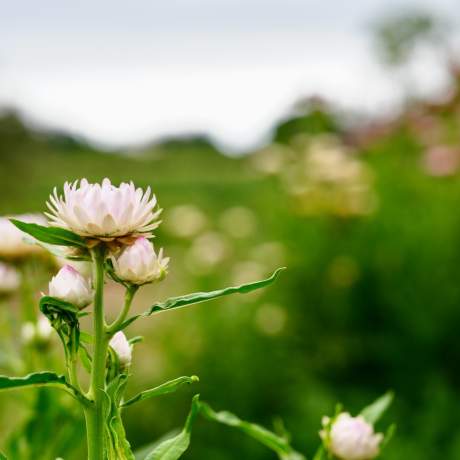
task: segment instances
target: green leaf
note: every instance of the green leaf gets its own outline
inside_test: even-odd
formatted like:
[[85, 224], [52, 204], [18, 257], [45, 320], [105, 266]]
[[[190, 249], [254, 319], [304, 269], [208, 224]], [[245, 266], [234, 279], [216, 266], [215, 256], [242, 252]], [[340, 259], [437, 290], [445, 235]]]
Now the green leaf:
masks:
[[383, 451], [387, 446], [390, 441], [394, 436], [396, 432], [397, 427], [396, 424], [391, 424], [386, 431], [383, 442], [382, 443], [380, 447], [380, 450]]
[[187, 377], [189, 376], [183, 376], [167, 382], [157, 387], [142, 392], [138, 394], [134, 397], [125, 402], [121, 407], [126, 407], [140, 401], [153, 397], [158, 396], [169, 393], [174, 392], [184, 385], [194, 383], [199, 381], [199, 378], [196, 376]]
[[394, 398], [394, 393], [390, 391], [386, 393], [382, 396], [366, 407], [361, 411], [360, 415], [362, 415], [367, 422], [373, 425], [380, 419], [383, 414], [388, 408], [392, 402]]
[[28, 386], [32, 386], [34, 387], [47, 385], [48, 386], [56, 386], [58, 387], [62, 385], [67, 386], [67, 384], [64, 375], [58, 375], [54, 373], [50, 372], [40, 372], [38, 373], [33, 373], [23, 377], [11, 377], [0, 375], [0, 390], [14, 389]]
[[206, 403], [200, 402], [199, 406], [201, 414], [208, 419], [237, 429], [248, 435], [273, 451], [277, 453], [278, 457], [282, 460], [305, 460], [304, 456], [293, 449], [290, 445], [288, 440], [284, 437], [279, 436], [263, 427], [259, 425], [241, 420], [235, 415], [226, 411], [216, 412]]
[[0, 375], [0, 391], [7, 390], [12, 390], [27, 387], [42, 387], [44, 386], [57, 388], [65, 391], [81, 403], [85, 405], [89, 404], [89, 400], [74, 387], [67, 382], [65, 376], [50, 372], [45, 371], [45, 372], [32, 373], [23, 377], [12, 377]]
[[39, 307], [42, 313], [47, 317], [51, 324], [58, 334], [64, 347], [65, 354], [67, 360], [70, 359], [77, 354], [80, 344], [80, 334], [79, 315], [80, 311], [75, 305], [50, 296], [43, 296], [40, 300]]
[[129, 377], [125, 374], [120, 374], [111, 381], [104, 392], [105, 396], [104, 415], [106, 420], [105, 433], [107, 444], [107, 454], [108, 460], [136, 460], [133, 454], [124, 429], [119, 406], [121, 400]]
[[136, 460], [144, 460], [146, 456], [167, 439], [172, 438], [178, 434], [181, 431], [177, 429], [169, 432], [162, 436], [158, 439], [148, 444], [143, 446], [135, 451], [134, 454]]
[[32, 223], [28, 223], [13, 219], [9, 219], [17, 228], [38, 240], [44, 243], [61, 246], [69, 246], [85, 248], [87, 247], [84, 239], [78, 235], [68, 230], [57, 227], [47, 227]]
[[220, 297], [236, 293], [245, 294], [265, 287], [273, 283], [277, 278], [280, 272], [286, 269], [284, 267], [276, 270], [269, 278], [250, 283], [244, 284], [234, 287], [230, 287], [218, 290], [207, 292], [199, 292], [177, 297], [170, 298], [163, 302], [156, 303], [148, 310], [142, 314], [131, 317], [117, 328], [117, 330], [122, 330], [134, 321], [140, 317], [146, 317], [156, 313], [187, 306], [193, 304], [204, 302]]
[[70, 303], [51, 296], [44, 296], [40, 298], [39, 306], [41, 311], [45, 314], [45, 310], [50, 310], [68, 312], [75, 314], [79, 314], [79, 308]]
[[192, 406], [183, 429], [178, 435], [165, 441], [160, 444], [149, 454], [145, 458], [145, 460], [178, 460], [188, 448], [190, 444], [191, 432], [193, 423], [199, 411], [199, 395], [196, 395], [192, 401]]
[[0, 460], [8, 460], [6, 456], [2, 453], [0, 451]]

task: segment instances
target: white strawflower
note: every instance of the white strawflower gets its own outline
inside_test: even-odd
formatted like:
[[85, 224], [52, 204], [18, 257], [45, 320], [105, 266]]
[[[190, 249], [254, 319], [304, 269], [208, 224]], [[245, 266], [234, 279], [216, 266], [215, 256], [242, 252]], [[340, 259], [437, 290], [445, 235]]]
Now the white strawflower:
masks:
[[[375, 433], [372, 425], [367, 422], [362, 416], [352, 417], [349, 413], [343, 412], [333, 422], [329, 432], [322, 430], [319, 435], [326, 441], [328, 448], [332, 454], [342, 460], [371, 460], [379, 455], [379, 446], [384, 437], [382, 433]], [[329, 420], [326, 416], [323, 420], [323, 425], [329, 425]]]
[[133, 183], [121, 183], [119, 187], [112, 185], [109, 179], [105, 178], [101, 183], [90, 184], [86, 179], [64, 184], [64, 196], [59, 196], [56, 187], [46, 204], [51, 212], [46, 214], [50, 219], [50, 225], [68, 229], [79, 235], [84, 237], [109, 241], [116, 239], [144, 235], [151, 236], [152, 231], [159, 226], [158, 217], [161, 211], [154, 211], [157, 202], [149, 187], [145, 192], [140, 188], [136, 189]]
[[42, 225], [46, 225], [46, 220], [44, 216], [40, 214], [25, 214], [23, 215], [19, 215], [4, 217], [0, 217], [0, 257], [9, 258], [19, 258], [24, 257], [45, 251], [39, 246], [28, 242], [24, 239], [32, 240], [32, 238], [24, 233], [8, 220], [13, 218], [23, 222], [32, 223], [36, 223]]
[[122, 331], [118, 331], [112, 338], [109, 343], [110, 347], [114, 350], [117, 355], [121, 365], [124, 367], [128, 367], [131, 363], [132, 359], [132, 348], [127, 339], [125, 335]]
[[20, 282], [20, 276], [18, 272], [15, 268], [8, 265], [4, 263], [0, 262], [0, 294], [7, 294], [13, 292], [19, 288]]
[[146, 237], [138, 237], [133, 245], [125, 247], [118, 256], [111, 257], [115, 273], [122, 280], [138, 285], [149, 283], [163, 279], [167, 272], [169, 258], [163, 256], [163, 248], [156, 254], [152, 243]]
[[72, 304], [82, 309], [92, 302], [92, 291], [89, 279], [83, 277], [79, 272], [69, 265], [66, 265], [60, 269], [56, 276], [53, 277], [49, 284], [49, 295]]

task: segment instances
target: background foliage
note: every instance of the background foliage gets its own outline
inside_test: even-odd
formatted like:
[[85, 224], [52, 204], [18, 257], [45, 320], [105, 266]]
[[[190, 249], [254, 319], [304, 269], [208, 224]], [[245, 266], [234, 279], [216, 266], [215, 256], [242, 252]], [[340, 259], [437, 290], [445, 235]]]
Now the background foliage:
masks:
[[[260, 293], [230, 298], [147, 319], [130, 327], [129, 335], [145, 335], [144, 343], [136, 347], [131, 393], [181, 375], [200, 375], [200, 383], [189, 390], [144, 402], [124, 413], [129, 437], [137, 448], [182, 425], [194, 389], [217, 410], [227, 408], [247, 420], [270, 426], [276, 416], [282, 417], [298, 451], [311, 453], [317, 445], [321, 415], [331, 414], [338, 399], [353, 413], [391, 387], [398, 395], [387, 419], [395, 420], [399, 430], [383, 458], [413, 460], [424, 458], [456, 459], [460, 457], [459, 372], [458, 328], [460, 323], [460, 183], [458, 179], [460, 100], [457, 70], [452, 67], [453, 91], [441, 102], [410, 102], [399, 117], [379, 123], [360, 122], [359, 129], [350, 129], [344, 119], [319, 100], [303, 101], [291, 116], [275, 128], [272, 146], [240, 158], [229, 158], [218, 152], [206, 138], [172, 139], [132, 152], [102, 152], [69, 135], [30, 129], [15, 112], [5, 112], [0, 120], [0, 212], [6, 214], [44, 210], [44, 202], [54, 186], [83, 176], [94, 182], [108, 176], [115, 182], [133, 180], [138, 186], [152, 186], [166, 212], [156, 241], [172, 258], [170, 274], [163, 284], [148, 289], [134, 302], [136, 311], [170, 295], [214, 288], [263, 277], [282, 264], [289, 267], [276, 284]], [[270, 452], [238, 433], [203, 421], [198, 421], [186, 459], [232, 460], [237, 457], [259, 460], [274, 458]], [[5, 436], [20, 413], [11, 396], [2, 396], [1, 434]], [[327, 157], [327, 170], [336, 174], [325, 178], [309, 153], [315, 148], [322, 156], [335, 149], [343, 153]], [[357, 182], [348, 183], [348, 166]], [[114, 308], [112, 298], [109, 294], [107, 307]]]

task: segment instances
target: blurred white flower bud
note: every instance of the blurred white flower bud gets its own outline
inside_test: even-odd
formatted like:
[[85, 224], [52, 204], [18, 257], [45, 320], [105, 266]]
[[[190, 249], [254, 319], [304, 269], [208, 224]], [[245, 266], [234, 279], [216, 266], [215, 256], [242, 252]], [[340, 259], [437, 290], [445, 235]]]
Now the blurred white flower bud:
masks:
[[[373, 426], [367, 422], [362, 416], [352, 417], [349, 413], [343, 412], [333, 422], [329, 432], [323, 429], [320, 433], [321, 438], [326, 441], [328, 448], [332, 454], [342, 460], [371, 460], [378, 456], [379, 452], [379, 446], [383, 439], [383, 434], [374, 432]], [[330, 421], [328, 417], [323, 417], [323, 426], [328, 425]]]
[[163, 249], [161, 249], [157, 255], [151, 242], [144, 237], [138, 237], [133, 245], [125, 247], [119, 255], [112, 257], [112, 261], [115, 273], [118, 277], [124, 281], [139, 285], [162, 280], [167, 273], [169, 258], [163, 258]]
[[21, 330], [21, 338], [24, 343], [29, 345], [33, 343], [34, 344], [43, 345], [49, 343], [52, 336], [53, 329], [49, 321], [45, 316], [41, 316], [37, 323], [29, 322], [24, 323]]
[[125, 335], [122, 331], [118, 331], [112, 338], [109, 343], [110, 347], [114, 350], [117, 355], [119, 360], [122, 367], [127, 367], [131, 364], [132, 356], [132, 348], [127, 339]]
[[20, 276], [18, 272], [15, 268], [1, 262], [0, 263], [0, 294], [9, 294], [17, 290], [20, 284]]
[[56, 276], [53, 277], [49, 284], [49, 295], [72, 304], [79, 308], [83, 308], [90, 304], [92, 300], [92, 291], [89, 279], [84, 278], [79, 272], [69, 265], [66, 265], [60, 269]]

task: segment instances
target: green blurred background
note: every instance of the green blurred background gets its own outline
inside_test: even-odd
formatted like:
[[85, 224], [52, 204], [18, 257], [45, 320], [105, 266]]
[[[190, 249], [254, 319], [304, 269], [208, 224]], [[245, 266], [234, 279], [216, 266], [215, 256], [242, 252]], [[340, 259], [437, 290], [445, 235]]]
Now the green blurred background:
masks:
[[[143, 320], [130, 327], [127, 333], [146, 337], [135, 351], [130, 393], [181, 375], [199, 374], [201, 382], [191, 389], [144, 402], [125, 412], [128, 437], [137, 448], [182, 425], [192, 394], [197, 392], [217, 409], [228, 409], [246, 419], [269, 426], [281, 416], [298, 450], [311, 454], [317, 445], [321, 416], [332, 413], [337, 400], [353, 413], [389, 388], [398, 395], [384, 422], [395, 421], [399, 430], [383, 457], [388, 460], [460, 459], [459, 371], [460, 279], [460, 142], [460, 84], [458, 68], [450, 63], [451, 90], [436, 101], [408, 100], [400, 115], [380, 120], [354, 122], [319, 99], [305, 99], [273, 131], [272, 139], [264, 149], [236, 158], [221, 154], [206, 137], [173, 138], [130, 153], [101, 151], [71, 135], [30, 128], [15, 111], [5, 111], [0, 119], [0, 213], [6, 214], [45, 210], [44, 204], [53, 187], [83, 177], [96, 182], [107, 176], [115, 183], [132, 180], [139, 186], [153, 188], [165, 213], [155, 242], [171, 257], [170, 274], [161, 285], [144, 289], [134, 303], [136, 311], [167, 296], [220, 287], [264, 277], [280, 266], [288, 267], [275, 285], [255, 294], [228, 298]], [[273, 459], [272, 453], [236, 432], [199, 420], [193, 434], [192, 447], [183, 457], [192, 460]], [[10, 427], [15, 414], [10, 404], [8, 413], [1, 413], [1, 427]], [[108, 309], [116, 309], [117, 288], [110, 286]], [[387, 33], [387, 51], [392, 49], [394, 35]], [[395, 28], [407, 30], [407, 22]]]

